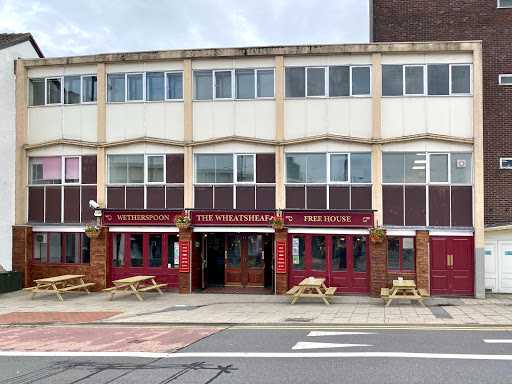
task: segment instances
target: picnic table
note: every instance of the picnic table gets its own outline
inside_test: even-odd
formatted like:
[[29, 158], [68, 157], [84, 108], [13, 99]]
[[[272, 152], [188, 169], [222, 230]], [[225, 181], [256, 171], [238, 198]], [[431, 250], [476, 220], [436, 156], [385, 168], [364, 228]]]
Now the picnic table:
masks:
[[[35, 296], [38, 292], [52, 293], [56, 294], [60, 301], [63, 301], [61, 294], [62, 293], [72, 290], [79, 290], [83, 288], [86, 293], [90, 296], [90, 293], [87, 287], [94, 285], [96, 283], [86, 283], [82, 280], [85, 275], [63, 275], [47, 278], [38, 279], [34, 280], [37, 285], [33, 287], [24, 288], [25, 291], [33, 292], [29, 300], [33, 300]], [[72, 283], [73, 280], [79, 280], [79, 283], [77, 284]]]
[[132, 277], [111, 281], [116, 286], [108, 288], [102, 290], [105, 292], [111, 292], [110, 296], [108, 300], [111, 301], [116, 293], [135, 294], [139, 300], [139, 301], [143, 301], [142, 296], [141, 298], [140, 293], [144, 293], [149, 291], [155, 289], [162, 295], [161, 287], [164, 287], [168, 284], [157, 284], [154, 279], [157, 276], [136, 276]]
[[426, 289], [421, 289], [417, 290], [414, 280], [393, 280], [393, 287], [390, 291], [388, 288], [381, 288], [381, 297], [388, 301], [384, 307], [388, 307], [391, 303], [393, 299], [413, 299], [418, 300], [422, 307], [426, 307], [421, 299], [430, 297]]
[[290, 305], [293, 305], [297, 301], [299, 297], [321, 297], [326, 305], [330, 305], [326, 298], [331, 298], [335, 292], [337, 288], [335, 287], [331, 287], [327, 288], [325, 285], [325, 278], [316, 278], [312, 280], [306, 277], [299, 285], [292, 288], [285, 294], [289, 295], [293, 295], [294, 298]]

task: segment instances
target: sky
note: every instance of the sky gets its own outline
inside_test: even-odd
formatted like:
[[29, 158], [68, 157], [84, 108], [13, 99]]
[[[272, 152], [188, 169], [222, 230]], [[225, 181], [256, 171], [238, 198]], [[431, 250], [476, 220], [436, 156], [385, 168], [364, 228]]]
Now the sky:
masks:
[[368, 0], [45, 0], [0, 0], [0, 33], [31, 33], [46, 57], [74, 56], [100, 53], [199, 48], [207, 48], [344, 43], [367, 43], [369, 38]]

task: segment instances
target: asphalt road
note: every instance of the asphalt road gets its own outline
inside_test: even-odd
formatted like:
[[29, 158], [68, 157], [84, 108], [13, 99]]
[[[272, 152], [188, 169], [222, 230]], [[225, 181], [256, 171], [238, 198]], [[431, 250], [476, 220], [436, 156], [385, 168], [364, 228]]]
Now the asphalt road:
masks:
[[[136, 352], [131, 344], [129, 351], [120, 347], [114, 352], [62, 352], [58, 357], [54, 351], [29, 351], [14, 347], [0, 353], [0, 383], [7, 383], [256, 383], [292, 383], [296, 382], [335, 383], [512, 383], [512, 328], [488, 327], [369, 327], [299, 327], [267, 326], [263, 327], [232, 327], [205, 336], [177, 351], [157, 352]], [[70, 332], [71, 328], [62, 327], [63, 331]], [[173, 329], [173, 337], [181, 330]]]

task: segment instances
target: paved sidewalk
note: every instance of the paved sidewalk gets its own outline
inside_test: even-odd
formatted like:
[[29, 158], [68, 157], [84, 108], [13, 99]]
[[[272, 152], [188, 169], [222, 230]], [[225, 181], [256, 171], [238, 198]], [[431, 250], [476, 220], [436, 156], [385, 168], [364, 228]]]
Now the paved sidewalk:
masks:
[[[59, 321], [66, 322], [70, 313], [83, 313], [83, 323], [144, 323], [149, 325], [154, 323], [183, 324], [263, 324], [268, 323], [327, 324], [473, 324], [512, 325], [512, 294], [487, 294], [486, 299], [460, 298], [431, 298], [424, 301], [428, 308], [422, 308], [417, 301], [405, 300], [394, 300], [389, 307], [385, 308], [383, 299], [373, 299], [367, 296], [334, 296], [329, 307], [317, 298], [300, 298], [294, 306], [290, 305], [292, 298], [287, 296], [232, 294], [201, 294], [183, 295], [173, 292], [164, 292], [163, 296], [153, 293], [143, 294], [144, 302], [140, 302], [131, 295], [116, 295], [112, 302], [107, 301], [109, 295], [102, 293], [92, 293], [89, 297], [82, 292], [69, 292], [64, 295], [64, 302], [59, 302], [54, 294], [38, 294], [34, 300], [29, 300], [30, 293], [19, 291], [0, 295], [0, 324], [15, 323]], [[105, 315], [91, 319], [90, 313], [104, 313]]]

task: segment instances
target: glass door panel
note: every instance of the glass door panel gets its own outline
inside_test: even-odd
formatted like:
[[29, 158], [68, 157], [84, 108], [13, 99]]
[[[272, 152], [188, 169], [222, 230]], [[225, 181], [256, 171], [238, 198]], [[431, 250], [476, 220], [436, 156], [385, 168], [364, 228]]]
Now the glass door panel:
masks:
[[123, 234], [114, 234], [113, 237], [113, 267], [116, 267], [120, 268], [124, 267], [125, 261], [125, 235]]
[[316, 236], [311, 236], [311, 271], [326, 271], [325, 256], [325, 236], [318, 236], [314, 235]]
[[130, 234], [130, 267], [133, 268], [143, 267], [143, 234]]
[[162, 235], [158, 234], [149, 234], [149, 255], [148, 264], [149, 268], [162, 268]]
[[306, 250], [305, 243], [305, 235], [296, 235], [292, 237], [292, 270], [302, 271], [306, 270], [305, 269]]
[[227, 254], [227, 258], [228, 268], [241, 268], [241, 235], [228, 235]]
[[262, 269], [262, 235], [249, 235], [248, 238], [248, 269]]
[[366, 240], [366, 236], [362, 236], [358, 237], [354, 236], [353, 239], [353, 272], [367, 272], [367, 253]]
[[347, 251], [346, 238], [339, 236], [332, 236], [332, 272], [341, 271], [347, 271]]

